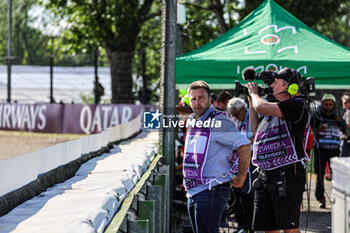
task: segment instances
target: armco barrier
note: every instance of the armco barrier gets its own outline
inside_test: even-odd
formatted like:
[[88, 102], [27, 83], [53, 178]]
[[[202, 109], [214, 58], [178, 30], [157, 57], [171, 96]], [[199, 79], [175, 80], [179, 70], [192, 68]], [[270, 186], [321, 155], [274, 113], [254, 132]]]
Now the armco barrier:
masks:
[[41, 149], [35, 152], [26, 154], [9, 159], [0, 160], [0, 216], [5, 214], [18, 205], [38, 194], [54, 184], [61, 182], [73, 176], [75, 172], [82, 163], [107, 151], [109, 146], [119, 141], [128, 139], [138, 133], [140, 129], [141, 116], [139, 115], [131, 122], [125, 123], [121, 125], [115, 126], [99, 134], [85, 136], [77, 140], [58, 144], [47, 148]]
[[151, 164], [130, 193], [127, 196], [124, 200], [119, 210], [110, 223], [104, 232], [109, 233], [166, 233], [168, 224], [166, 221], [167, 213], [166, 207], [169, 200], [166, 195], [168, 178], [168, 166], [162, 165], [159, 163], [160, 155], [157, 155], [153, 160]]

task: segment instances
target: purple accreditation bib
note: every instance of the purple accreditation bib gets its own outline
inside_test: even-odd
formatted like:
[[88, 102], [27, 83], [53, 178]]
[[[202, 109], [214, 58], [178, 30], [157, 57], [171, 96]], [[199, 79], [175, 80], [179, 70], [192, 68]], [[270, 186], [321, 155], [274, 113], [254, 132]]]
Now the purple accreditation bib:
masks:
[[186, 190], [190, 189], [200, 184], [209, 182], [209, 179], [202, 179], [202, 173], [206, 158], [210, 139], [210, 128], [202, 128], [192, 127], [190, 131], [187, 134], [186, 139], [183, 169], [184, 183]]
[[293, 163], [300, 161], [298, 157], [287, 126], [286, 121], [282, 120], [277, 117], [265, 117], [259, 125], [255, 138], [254, 142], [253, 151], [253, 156], [252, 163], [257, 166], [264, 170], [271, 170]]
[[249, 118], [247, 115], [244, 120], [240, 125], [238, 120], [234, 120], [236, 121], [234, 122], [237, 128], [240, 132], [245, 133], [248, 138], [248, 130], [249, 122]]
[[231, 174], [236, 174], [238, 171], [238, 152], [237, 150], [233, 150], [230, 158], [230, 163], [233, 164], [233, 165], [229, 172]]
[[[205, 166], [210, 140], [211, 132], [209, 127], [198, 127], [194, 126], [188, 128], [187, 131], [184, 155], [183, 169], [184, 185], [186, 190], [190, 189], [197, 186], [200, 184], [208, 185], [212, 181], [216, 179], [216, 177], [203, 177], [202, 173]], [[208, 115], [208, 119], [215, 120], [216, 116], [223, 114], [224, 113], [214, 111]], [[227, 173], [229, 174], [233, 168]]]

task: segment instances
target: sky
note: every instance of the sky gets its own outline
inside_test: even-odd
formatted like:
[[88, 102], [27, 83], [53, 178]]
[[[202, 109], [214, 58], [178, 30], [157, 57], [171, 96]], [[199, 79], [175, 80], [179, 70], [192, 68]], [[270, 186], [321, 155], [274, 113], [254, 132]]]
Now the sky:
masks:
[[42, 6], [38, 4], [38, 5], [34, 7], [29, 11], [29, 15], [34, 18], [37, 19], [30, 25], [32, 26], [37, 29], [38, 29], [48, 36], [59, 36], [61, 32], [67, 28], [68, 24], [63, 19], [59, 22], [53, 21], [52, 22], [51, 17], [53, 17], [53, 14], [49, 12]]

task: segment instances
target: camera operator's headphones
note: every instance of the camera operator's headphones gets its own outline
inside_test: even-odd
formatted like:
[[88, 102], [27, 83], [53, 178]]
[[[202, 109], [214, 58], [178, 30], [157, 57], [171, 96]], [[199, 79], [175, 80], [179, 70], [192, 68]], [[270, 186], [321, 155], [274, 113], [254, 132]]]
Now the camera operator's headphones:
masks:
[[[283, 79], [289, 83], [287, 89], [288, 94], [292, 96], [297, 94], [299, 90], [299, 86], [301, 78], [301, 76], [298, 71], [286, 67], [280, 72], [278, 72], [282, 79]], [[288, 74], [289, 78], [285, 78]]]
[[288, 85], [288, 89], [287, 90], [288, 94], [290, 94], [292, 96], [297, 94], [299, 90], [299, 85], [295, 83], [292, 83]]

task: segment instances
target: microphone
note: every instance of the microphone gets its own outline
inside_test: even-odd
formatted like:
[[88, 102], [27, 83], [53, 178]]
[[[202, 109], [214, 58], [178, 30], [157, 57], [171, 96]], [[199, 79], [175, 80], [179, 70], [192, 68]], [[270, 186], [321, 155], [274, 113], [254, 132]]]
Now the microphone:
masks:
[[289, 91], [281, 91], [283, 92], [276, 93], [276, 95], [279, 94], [287, 94], [291, 95], [287, 92]]
[[249, 81], [253, 81], [255, 78], [255, 70], [252, 68], [247, 68], [243, 70], [242, 75], [243, 80]]

